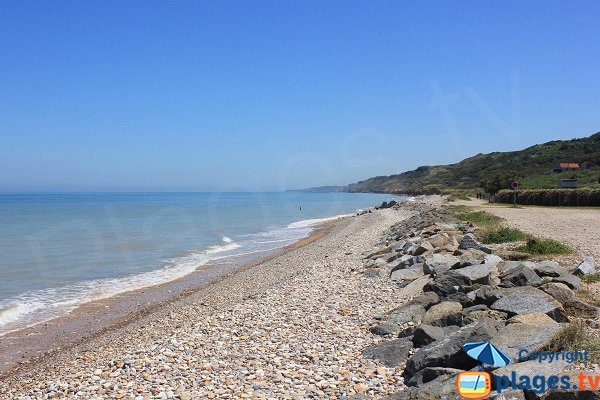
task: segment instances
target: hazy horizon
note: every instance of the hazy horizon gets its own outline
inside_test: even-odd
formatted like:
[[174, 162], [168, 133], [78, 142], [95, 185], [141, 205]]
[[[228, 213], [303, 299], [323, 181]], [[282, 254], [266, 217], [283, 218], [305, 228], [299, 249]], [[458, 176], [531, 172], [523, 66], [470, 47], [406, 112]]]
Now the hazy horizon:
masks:
[[588, 136], [600, 130], [600, 82], [595, 20], [600, 11], [599, 2], [585, 1], [573, 7], [567, 2], [513, 2], [492, 4], [473, 1], [424, 3], [347, 1], [284, 3], [274, 1], [201, 3], [123, 2], [106, 1], [49, 3], [26, 1], [0, 4], [0, 48], [4, 57], [0, 67], [0, 130], [4, 133], [0, 155], [0, 193], [280, 191], [327, 185], [344, 185], [374, 176], [395, 174], [423, 165], [450, 164], [479, 153], [519, 150], [546, 141]]

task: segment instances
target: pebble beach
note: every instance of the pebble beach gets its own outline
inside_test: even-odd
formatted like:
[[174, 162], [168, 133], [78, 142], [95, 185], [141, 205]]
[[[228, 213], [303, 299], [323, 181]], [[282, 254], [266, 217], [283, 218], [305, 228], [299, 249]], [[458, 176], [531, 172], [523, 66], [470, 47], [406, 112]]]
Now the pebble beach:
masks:
[[301, 247], [295, 248], [250, 268], [243, 269], [180, 300], [174, 301], [131, 323], [9, 373], [0, 383], [0, 392], [3, 399], [75, 398], [82, 399], [176, 399], [233, 398], [288, 399], [364, 396], [379, 398], [399, 391], [404, 386], [400, 368], [383, 367], [360, 356], [363, 349], [383, 339], [367, 332], [374, 317], [388, 310], [391, 304], [402, 304], [402, 290], [389, 279], [377, 279], [362, 273], [364, 257], [388, 228], [406, 217], [409, 211], [386, 209], [333, 221], [323, 236]]

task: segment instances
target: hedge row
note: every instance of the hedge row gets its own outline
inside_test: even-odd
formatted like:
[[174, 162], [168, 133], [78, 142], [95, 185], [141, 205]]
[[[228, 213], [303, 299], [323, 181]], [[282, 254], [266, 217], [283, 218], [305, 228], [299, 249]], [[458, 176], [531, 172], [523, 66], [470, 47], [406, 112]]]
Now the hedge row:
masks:
[[[517, 190], [517, 203], [525, 205], [560, 206], [600, 206], [600, 189], [536, 189], [534, 190]], [[513, 190], [500, 190], [495, 197], [495, 201], [501, 203], [513, 203]]]

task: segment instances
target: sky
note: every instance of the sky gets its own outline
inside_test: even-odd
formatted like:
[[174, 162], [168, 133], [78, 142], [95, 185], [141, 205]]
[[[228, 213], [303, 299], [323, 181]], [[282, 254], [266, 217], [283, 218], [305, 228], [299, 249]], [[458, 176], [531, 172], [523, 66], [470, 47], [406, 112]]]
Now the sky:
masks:
[[317, 1], [305, 0], [201, 1], [109, 0], [67, 1], [0, 0], [0, 192], [177, 191], [273, 191], [321, 185], [346, 184], [373, 176], [397, 173], [424, 165], [452, 163], [481, 152], [517, 150], [541, 142], [587, 136], [600, 130], [600, 35], [597, 22], [600, 11], [599, 1]]

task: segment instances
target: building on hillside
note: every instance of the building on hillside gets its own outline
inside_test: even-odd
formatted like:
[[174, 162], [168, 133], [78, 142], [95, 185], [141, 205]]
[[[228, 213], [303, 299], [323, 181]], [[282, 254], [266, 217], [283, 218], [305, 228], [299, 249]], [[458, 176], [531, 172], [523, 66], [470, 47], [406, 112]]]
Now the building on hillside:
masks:
[[564, 179], [560, 180], [560, 187], [563, 188], [577, 188], [578, 186], [578, 180], [576, 179]]
[[580, 167], [578, 163], [560, 163], [558, 167], [553, 170], [555, 172], [575, 171], [579, 171]]
[[587, 169], [591, 167], [592, 167], [592, 163], [590, 161], [586, 161], [582, 163], [581, 162], [580, 167], [583, 169]]

